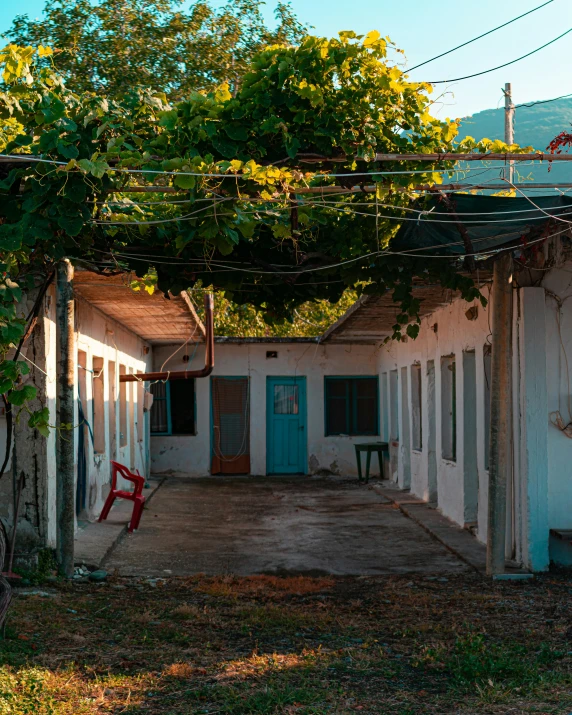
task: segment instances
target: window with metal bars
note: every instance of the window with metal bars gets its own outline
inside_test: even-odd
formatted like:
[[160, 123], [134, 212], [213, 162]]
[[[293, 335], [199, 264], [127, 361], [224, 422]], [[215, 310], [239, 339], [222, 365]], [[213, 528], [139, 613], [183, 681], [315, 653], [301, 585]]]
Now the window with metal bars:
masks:
[[327, 436], [343, 434], [354, 436], [367, 435], [379, 435], [379, 389], [377, 376], [373, 377], [349, 377], [327, 376], [325, 380], [325, 430]]
[[176, 387], [172, 389], [172, 382], [158, 382], [150, 385], [150, 389], [153, 396], [153, 404], [151, 410], [151, 434], [158, 435], [196, 435], [195, 404], [195, 379], [177, 381]]

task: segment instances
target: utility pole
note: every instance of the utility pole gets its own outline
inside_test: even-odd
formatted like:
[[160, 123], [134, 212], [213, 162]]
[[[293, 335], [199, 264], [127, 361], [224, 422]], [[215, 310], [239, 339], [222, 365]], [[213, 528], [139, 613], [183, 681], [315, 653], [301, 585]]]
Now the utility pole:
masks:
[[[512, 277], [512, 254], [506, 251], [495, 262], [493, 267], [492, 306], [492, 351], [490, 407], [490, 439], [487, 548], [486, 560], [487, 574], [493, 577], [505, 573], [506, 519], [507, 509], [507, 490], [508, 476], [512, 467], [511, 435], [512, 431], [512, 338], [513, 312]], [[514, 106], [512, 102], [511, 83], [505, 83], [505, 143], [514, 144]], [[510, 160], [507, 179], [514, 184], [514, 165]]]
[[[514, 105], [512, 101], [512, 92], [511, 83], [506, 83], [504, 91], [505, 99], [505, 143], [511, 146], [514, 142]], [[514, 162], [511, 160], [509, 161], [508, 176], [505, 170], [505, 178], [507, 178], [511, 185], [514, 184]]]
[[57, 334], [58, 356], [57, 405], [57, 471], [56, 484], [57, 506], [57, 551], [58, 561], [65, 576], [71, 579], [74, 569], [75, 487], [74, 463], [75, 451], [74, 429], [68, 429], [63, 425], [73, 425], [74, 419], [75, 336], [74, 301], [72, 280], [74, 273], [73, 267], [68, 259], [64, 259], [57, 266]]

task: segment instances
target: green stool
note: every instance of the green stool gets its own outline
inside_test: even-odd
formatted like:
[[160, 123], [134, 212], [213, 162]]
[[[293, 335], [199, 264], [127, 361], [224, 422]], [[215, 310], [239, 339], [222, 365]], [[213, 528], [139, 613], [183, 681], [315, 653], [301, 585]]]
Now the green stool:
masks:
[[389, 445], [385, 442], [374, 442], [372, 443], [367, 443], [355, 444], [355, 448], [358, 471], [359, 481], [362, 482], [361, 452], [366, 452], [366, 460], [365, 483], [369, 483], [369, 476], [372, 452], [377, 452], [380, 470], [380, 477], [383, 478], [383, 452], [387, 452], [389, 455]]

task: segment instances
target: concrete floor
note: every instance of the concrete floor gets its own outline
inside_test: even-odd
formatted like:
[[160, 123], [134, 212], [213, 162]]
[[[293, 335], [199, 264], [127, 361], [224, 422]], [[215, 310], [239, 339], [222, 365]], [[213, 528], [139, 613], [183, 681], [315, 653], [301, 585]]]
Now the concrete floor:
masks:
[[354, 479], [311, 477], [280, 477], [264, 478], [206, 477], [199, 479], [167, 478], [157, 490], [143, 515], [139, 531], [125, 538], [105, 560], [105, 568], [111, 571], [117, 568], [121, 574], [153, 577], [190, 575], [195, 573], [249, 575], [253, 574], [368, 575], [411, 573], [438, 574], [463, 572], [471, 568], [435, 539], [418, 523], [405, 514], [377, 487], [361, 485]]

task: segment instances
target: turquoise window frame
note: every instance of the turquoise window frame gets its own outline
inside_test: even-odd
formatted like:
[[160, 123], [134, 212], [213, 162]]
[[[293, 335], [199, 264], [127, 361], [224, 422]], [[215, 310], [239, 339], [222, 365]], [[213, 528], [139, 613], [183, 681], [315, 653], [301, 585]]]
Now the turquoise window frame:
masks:
[[[368, 436], [380, 436], [380, 406], [379, 375], [363, 375], [359, 376], [347, 375], [340, 376], [324, 376], [324, 429], [326, 437], [333, 436], [338, 436], [345, 433], [338, 432], [334, 433], [330, 432], [328, 428], [328, 396], [327, 385], [329, 381], [344, 380], [350, 380], [354, 381], [363, 380], [375, 380], [376, 390], [375, 398], [376, 410], [376, 426], [374, 432], [364, 432], [356, 433], [348, 432], [348, 435], [353, 437]], [[357, 417], [359, 400], [348, 384], [346, 387], [346, 419], [349, 426], [357, 424]], [[329, 398], [332, 399], [341, 399], [339, 398]], [[350, 410], [351, 412], [351, 422], [350, 419]]]
[[161, 432], [151, 431], [150, 436], [179, 436], [183, 437], [188, 436], [195, 436], [197, 433], [197, 415], [196, 392], [196, 382], [194, 382], [193, 399], [193, 410], [194, 432], [185, 434], [179, 434], [173, 435], [172, 430], [171, 405], [171, 384], [168, 380], [165, 385], [166, 389], [164, 398], [158, 398], [154, 397], [154, 401], [166, 401], [167, 413], [167, 432]]

